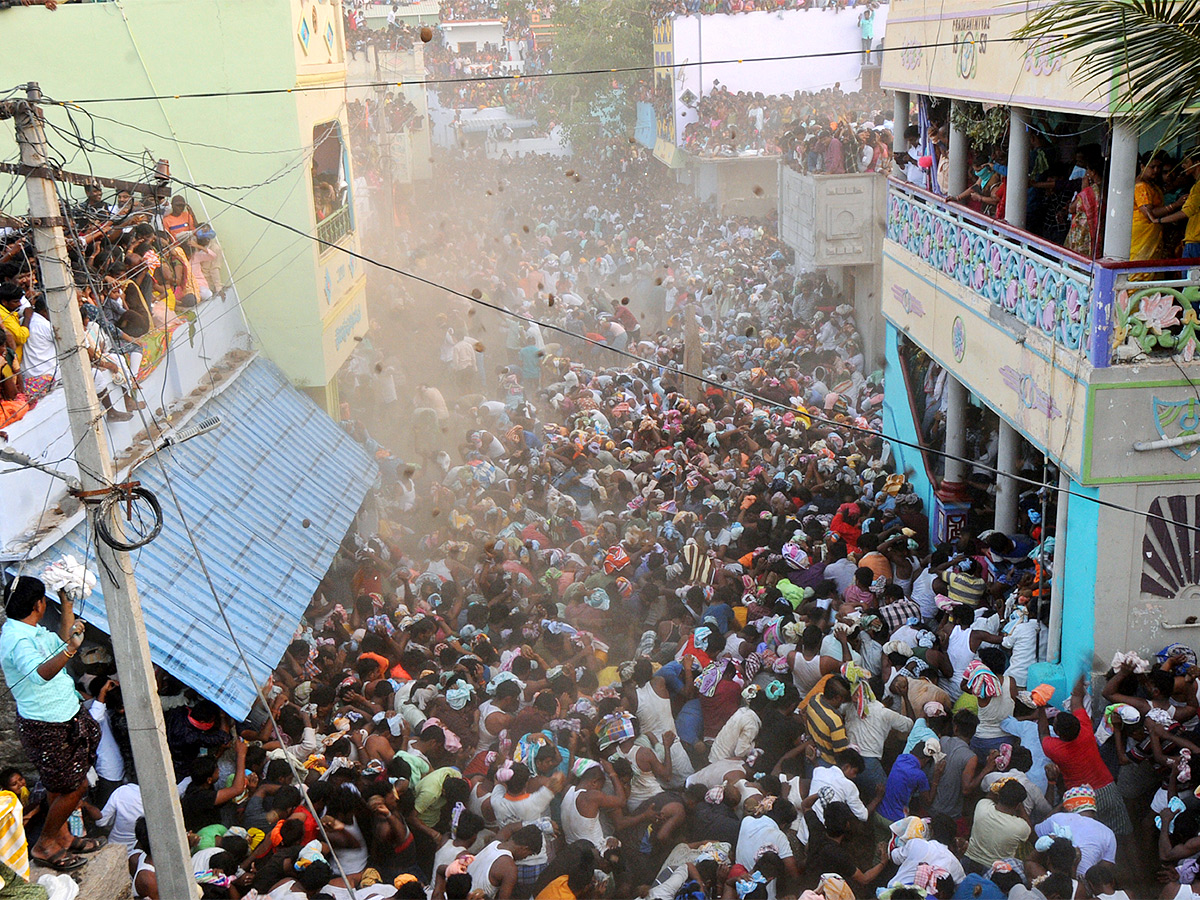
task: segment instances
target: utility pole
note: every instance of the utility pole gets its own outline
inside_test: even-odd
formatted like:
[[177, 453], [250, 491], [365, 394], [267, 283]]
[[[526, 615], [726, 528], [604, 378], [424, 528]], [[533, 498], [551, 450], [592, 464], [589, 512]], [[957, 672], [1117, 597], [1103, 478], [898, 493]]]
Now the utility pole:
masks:
[[[128, 720], [130, 737], [158, 879], [160, 897], [189, 900], [197, 894], [176, 785], [174, 768], [167, 747], [163, 715], [157, 691], [130, 555], [97, 540], [95, 544], [110, 633]], [[23, 164], [35, 170], [25, 177], [35, 243], [60, 365], [72, 435], [77, 445], [75, 455], [84, 492], [111, 488], [116, 478], [103, 425], [104, 413], [96, 396], [64, 233], [60, 206], [53, 180], [47, 177], [49, 163], [37, 82], [27, 84], [27, 102], [11, 102]], [[120, 531], [121, 522], [106, 523]]]
[[[378, 115], [377, 120], [381, 128], [381, 138], [383, 161], [383, 208], [380, 213], [380, 218], [386, 221], [386, 230], [395, 228], [393, 157], [393, 137], [386, 99], [389, 89], [383, 83], [383, 73], [379, 46], [375, 45], [375, 79], [379, 86], [377, 90]], [[370, 141], [369, 127], [366, 140]]]

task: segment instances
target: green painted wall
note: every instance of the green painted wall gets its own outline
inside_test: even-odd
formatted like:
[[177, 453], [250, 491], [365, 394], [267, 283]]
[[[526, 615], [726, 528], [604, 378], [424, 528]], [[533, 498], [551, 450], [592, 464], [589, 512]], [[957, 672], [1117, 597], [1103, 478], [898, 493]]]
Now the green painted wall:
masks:
[[[120, 121], [95, 120], [95, 133], [127, 156], [169, 159], [174, 176], [213, 187], [211, 192], [313, 233], [307, 146], [312, 143], [311, 124], [303, 123], [295, 94], [113, 103], [87, 101], [108, 97], [292, 87], [297, 83], [298, 4], [284, 0], [130, 0], [120, 3], [63, 4], [54, 13], [40, 7], [0, 10], [4, 49], [0, 57], [0, 83], [6, 87], [36, 79], [49, 99], [81, 101], [85, 110]], [[317, 297], [317, 254], [312, 242], [183, 187], [198, 216], [211, 220], [217, 231], [253, 331], [265, 351], [297, 384], [322, 385], [334, 375], [320, 359], [324, 297]], [[116, 177], [143, 178], [135, 165], [101, 151], [72, 158], [67, 139], [50, 131], [51, 141], [66, 158], [68, 170]], [[344, 109], [344, 90], [333, 86], [304, 101]], [[14, 158], [16, 150], [11, 123], [0, 123], [0, 158]], [[48, 122], [67, 128], [63, 109], [48, 110]], [[74, 121], [88, 134], [92, 124], [77, 110]], [[25, 202], [19, 197], [8, 209], [24, 214]], [[336, 4], [321, 3], [322, 12], [337, 8]]]

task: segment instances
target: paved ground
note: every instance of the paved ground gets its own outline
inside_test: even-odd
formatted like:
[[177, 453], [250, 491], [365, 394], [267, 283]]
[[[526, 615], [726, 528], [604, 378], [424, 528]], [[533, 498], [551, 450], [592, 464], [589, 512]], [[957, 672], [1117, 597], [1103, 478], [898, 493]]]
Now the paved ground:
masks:
[[[87, 866], [70, 874], [80, 886], [78, 900], [128, 900], [131, 896], [131, 886], [126, 861], [127, 855], [124, 847], [119, 845], [108, 845], [97, 853], [89, 856], [89, 862]], [[36, 883], [43, 874], [56, 874], [49, 870], [33, 865], [30, 880]]]

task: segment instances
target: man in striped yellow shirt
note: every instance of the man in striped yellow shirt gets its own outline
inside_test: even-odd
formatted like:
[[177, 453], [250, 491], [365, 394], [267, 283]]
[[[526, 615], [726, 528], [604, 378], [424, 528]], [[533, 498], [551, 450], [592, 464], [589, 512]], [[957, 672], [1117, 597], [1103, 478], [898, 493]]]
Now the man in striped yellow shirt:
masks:
[[978, 606], [987, 591], [986, 581], [982, 576], [981, 568], [977, 560], [964, 557], [952, 561], [952, 566], [942, 575], [947, 587], [947, 595], [951, 602], [974, 607]]
[[835, 765], [835, 755], [849, 746], [844, 720], [840, 712], [841, 706], [850, 701], [851, 693], [849, 682], [842, 675], [832, 675], [826, 683], [823, 692], [809, 702], [806, 715], [807, 734], [816, 747], [821, 761], [829, 765]]

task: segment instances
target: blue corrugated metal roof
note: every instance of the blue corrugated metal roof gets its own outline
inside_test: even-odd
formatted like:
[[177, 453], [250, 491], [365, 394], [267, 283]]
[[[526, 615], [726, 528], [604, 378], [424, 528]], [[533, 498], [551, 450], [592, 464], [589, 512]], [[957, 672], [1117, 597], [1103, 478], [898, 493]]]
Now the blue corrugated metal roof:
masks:
[[[307, 397], [291, 386], [273, 364], [258, 358], [198, 414], [222, 416], [220, 428], [161, 453], [171, 481], [255, 678], [261, 684], [277, 663], [376, 476], [376, 465], [367, 453]], [[152, 543], [132, 553], [152, 660], [239, 719], [247, 714], [256, 695], [228, 633], [175, 508], [160, 467], [152, 458], [136, 468], [136, 478], [158, 495], [165, 519], [162, 532]], [[83, 560], [87, 537], [83, 522], [29, 567], [36, 571], [68, 552]], [[98, 590], [81, 605], [80, 615], [107, 633], [107, 621]], [[88, 567], [97, 569], [93, 546]]]

